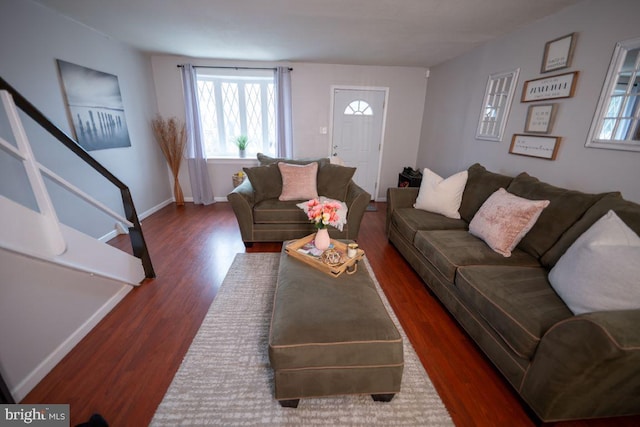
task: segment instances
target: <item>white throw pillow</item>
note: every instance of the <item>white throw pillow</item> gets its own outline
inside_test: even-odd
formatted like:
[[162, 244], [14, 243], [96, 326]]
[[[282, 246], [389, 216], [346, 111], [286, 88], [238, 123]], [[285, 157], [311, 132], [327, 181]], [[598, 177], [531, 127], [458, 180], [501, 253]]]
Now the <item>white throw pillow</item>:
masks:
[[579, 314], [598, 311], [640, 309], [640, 237], [617, 216], [614, 211], [610, 211], [597, 221], [573, 243], [552, 269], [549, 274], [549, 280], [552, 286], [574, 314]]
[[468, 177], [468, 173], [466, 170], [455, 174], [445, 179], [441, 177], [427, 168], [423, 170], [423, 176], [418, 196], [414, 205], [415, 208], [440, 214], [450, 218], [459, 219], [460, 215], [458, 211], [461, 203], [463, 193]]
[[503, 188], [498, 188], [483, 204], [472, 219], [469, 225], [469, 232], [475, 236], [480, 238], [496, 252], [506, 257], [510, 257], [512, 251], [536, 223], [542, 211], [551, 203], [547, 200], [529, 200], [510, 193]]

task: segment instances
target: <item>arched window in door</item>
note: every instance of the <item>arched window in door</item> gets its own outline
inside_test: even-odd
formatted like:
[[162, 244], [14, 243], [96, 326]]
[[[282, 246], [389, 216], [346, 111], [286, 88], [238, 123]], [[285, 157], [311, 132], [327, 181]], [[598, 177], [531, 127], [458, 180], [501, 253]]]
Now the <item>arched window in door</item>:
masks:
[[353, 101], [345, 108], [344, 115], [373, 115], [373, 112], [370, 106], [366, 101], [362, 100]]

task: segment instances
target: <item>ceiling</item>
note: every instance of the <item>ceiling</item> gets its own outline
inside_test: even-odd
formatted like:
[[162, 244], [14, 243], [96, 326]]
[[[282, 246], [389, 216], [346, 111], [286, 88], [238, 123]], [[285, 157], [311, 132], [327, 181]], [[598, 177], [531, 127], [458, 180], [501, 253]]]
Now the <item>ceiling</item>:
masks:
[[74, 0], [33, 0], [107, 36], [149, 53], [180, 55], [188, 57], [263, 61], [305, 62], [366, 65], [390, 65], [430, 67], [464, 53], [484, 43], [581, 1], [579, 0]]

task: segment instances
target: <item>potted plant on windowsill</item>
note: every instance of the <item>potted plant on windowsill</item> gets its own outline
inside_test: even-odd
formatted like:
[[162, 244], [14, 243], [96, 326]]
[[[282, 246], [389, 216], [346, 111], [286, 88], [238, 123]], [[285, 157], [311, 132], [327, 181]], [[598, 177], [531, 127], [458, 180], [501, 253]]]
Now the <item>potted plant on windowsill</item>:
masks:
[[239, 151], [239, 157], [241, 158], [245, 158], [246, 156], [246, 149], [249, 143], [248, 138], [246, 135], [241, 135], [237, 137], [236, 136], [235, 142], [238, 147]]

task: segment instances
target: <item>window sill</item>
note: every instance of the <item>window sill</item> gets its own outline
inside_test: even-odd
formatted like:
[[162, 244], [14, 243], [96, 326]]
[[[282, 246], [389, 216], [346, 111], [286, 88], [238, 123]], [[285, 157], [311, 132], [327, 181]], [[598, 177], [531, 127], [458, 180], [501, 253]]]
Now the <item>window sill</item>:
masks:
[[237, 157], [213, 157], [207, 158], [207, 164], [243, 164], [256, 163], [258, 159], [254, 156], [252, 157], [247, 157], [243, 158]]

